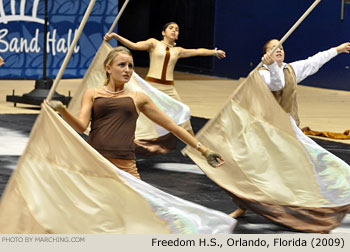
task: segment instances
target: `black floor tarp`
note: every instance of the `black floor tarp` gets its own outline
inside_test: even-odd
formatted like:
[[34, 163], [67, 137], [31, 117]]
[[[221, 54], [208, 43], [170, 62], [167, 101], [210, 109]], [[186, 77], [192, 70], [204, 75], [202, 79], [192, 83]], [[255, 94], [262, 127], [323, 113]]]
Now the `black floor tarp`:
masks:
[[[229, 213], [237, 208], [227, 193], [206, 177], [205, 175], [201, 174], [163, 170], [155, 168], [156, 164], [163, 163], [194, 164], [191, 159], [182, 155], [180, 151], [185, 146], [180, 140], [176, 151], [163, 155], [158, 155], [150, 157], [137, 157], [137, 164], [142, 180], [162, 190], [171, 194], [201, 205], [228, 213]], [[292, 233], [296, 231], [277, 225], [249, 211], [247, 215], [239, 220], [234, 233]], [[33, 114], [0, 114], [0, 128], [8, 129], [14, 131], [22, 133], [28, 136], [37, 115]], [[0, 155], [0, 195], [1, 195], [14, 168], [18, 160], [19, 156], [13, 155]], [[337, 142], [319, 139], [313, 139], [320, 145], [345, 161], [350, 165], [350, 145], [344, 144]], [[207, 119], [193, 117], [191, 122], [195, 133], [207, 122]], [[6, 132], [0, 132], [0, 134], [6, 134]], [[0, 143], [5, 145], [7, 143]]]

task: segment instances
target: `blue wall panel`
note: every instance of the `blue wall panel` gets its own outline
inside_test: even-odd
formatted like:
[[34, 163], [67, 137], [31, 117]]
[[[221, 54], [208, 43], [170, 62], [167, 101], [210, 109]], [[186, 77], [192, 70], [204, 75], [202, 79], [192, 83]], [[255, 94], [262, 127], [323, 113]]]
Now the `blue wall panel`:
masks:
[[[263, 44], [271, 38], [281, 38], [314, 1], [310, 0], [252, 0], [248, 1], [234, 0], [212, 0], [216, 3], [214, 29], [214, 46], [227, 51], [227, 58], [223, 60], [214, 60], [213, 68], [207, 70], [214, 75], [238, 79], [245, 76], [260, 62]], [[42, 77], [43, 20], [44, 14], [44, 0], [0, 0], [4, 11], [0, 7], [0, 54], [5, 60], [7, 64], [0, 69], [0, 79], [36, 79]], [[303, 59], [320, 51], [350, 40], [350, 4], [345, 5], [345, 21], [340, 21], [340, 8], [341, 0], [323, 0], [284, 44], [287, 62]], [[50, 78], [55, 77], [64, 58], [68, 43], [72, 41], [74, 32], [78, 27], [90, 0], [73, 1], [69, 0], [49, 0], [49, 28], [50, 36], [47, 73]], [[82, 78], [102, 41], [103, 36], [110, 26], [118, 11], [118, 0], [96, 0], [95, 6], [84, 30], [77, 48], [65, 71], [64, 78]], [[350, 56], [343, 53], [328, 63], [316, 74], [304, 80], [302, 84], [327, 88], [350, 90]], [[25, 16], [31, 16], [34, 1], [38, 3], [37, 19], [20, 20], [19, 16], [21, 3], [25, 3]], [[26, 40], [32, 49], [27, 52], [22, 48], [16, 50], [21, 40]], [[11, 2], [15, 2], [15, 15], [12, 14]], [[212, 42], [194, 38], [194, 42], [198, 40], [202, 44]]]
[[[0, 79], [37, 79], [42, 77], [43, 71], [43, 36], [45, 0], [0, 0], [0, 54], [4, 59], [6, 63], [0, 70]], [[49, 31], [48, 40], [47, 76], [51, 78], [55, 78], [67, 52], [69, 45], [73, 40], [75, 31], [79, 26], [90, 1], [88, 0], [48, 0]], [[85, 73], [102, 41], [104, 35], [108, 30], [118, 12], [118, 0], [96, 0], [95, 5], [73, 54], [64, 73], [63, 78], [81, 78]]]
[[[216, 4], [215, 29], [215, 45], [227, 51], [227, 58], [219, 62], [215, 61], [214, 73], [219, 76], [234, 78], [244, 77], [261, 61], [263, 43], [272, 38], [281, 38], [287, 32], [314, 1], [310, 0], [253, 0], [249, 1], [227, 0], [218, 0]], [[345, 4], [345, 21], [340, 21], [340, 0], [325, 0], [320, 3], [284, 44], [286, 55], [286, 62], [304, 59], [318, 52], [350, 40], [350, 4]], [[350, 90], [350, 68], [350, 55], [342, 54], [323, 66], [318, 73], [304, 80], [302, 84], [327, 88]]]

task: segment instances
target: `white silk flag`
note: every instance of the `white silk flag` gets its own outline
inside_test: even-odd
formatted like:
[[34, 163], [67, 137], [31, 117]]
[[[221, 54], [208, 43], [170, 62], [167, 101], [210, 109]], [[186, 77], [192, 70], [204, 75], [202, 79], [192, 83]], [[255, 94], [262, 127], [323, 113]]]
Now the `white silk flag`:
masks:
[[350, 207], [350, 168], [348, 164], [321, 147], [304, 135], [289, 116], [283, 110], [276, 101], [257, 71], [253, 71], [232, 95], [222, 110], [201, 129], [196, 138], [205, 145], [221, 154], [225, 161], [224, 165], [216, 169], [209, 166], [203, 158], [192, 148], [186, 147], [184, 151], [207, 175], [211, 179], [230, 193], [234, 201], [243, 208], [247, 208], [259, 214], [279, 223], [301, 231], [327, 233], [339, 224]]
[[96, 151], [47, 105], [43, 105], [42, 110], [33, 127], [28, 144], [14, 171], [2, 196], [0, 204], [0, 233], [118, 233], [137, 234], [180, 233], [230, 233], [236, 222], [226, 214], [185, 201], [161, 191], [149, 185], [118, 169]]

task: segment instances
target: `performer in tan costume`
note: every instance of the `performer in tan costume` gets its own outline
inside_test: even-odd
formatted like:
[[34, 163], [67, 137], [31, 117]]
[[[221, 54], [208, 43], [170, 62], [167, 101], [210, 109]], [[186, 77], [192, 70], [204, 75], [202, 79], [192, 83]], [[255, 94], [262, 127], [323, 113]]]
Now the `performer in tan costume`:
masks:
[[[135, 43], [115, 33], [105, 34], [105, 40], [108, 41], [113, 38], [115, 38], [130, 49], [135, 50], [148, 51], [150, 58], [150, 65], [146, 80], [153, 86], [181, 102], [181, 99], [176, 90], [174, 84], [174, 79], [173, 74], [176, 63], [179, 58], [186, 58], [196, 56], [215, 56], [220, 59], [227, 57], [223, 50], [199, 48], [200, 49], [186, 49], [181, 47], [177, 47], [175, 42], [178, 38], [179, 32], [179, 27], [175, 22], [171, 22], [164, 25], [162, 32], [163, 40], [160, 41], [154, 38], [150, 38], [144, 41], [140, 41]], [[193, 132], [190, 123], [186, 122], [182, 126], [193, 135]]]
[[52, 101], [49, 103], [54, 109], [60, 113], [63, 117], [77, 132], [82, 133], [86, 130], [91, 120], [91, 129], [87, 142], [105, 157], [119, 168], [129, 173], [138, 178], [140, 177], [137, 171], [135, 159], [135, 146], [134, 142], [135, 136], [136, 121], [140, 112], [144, 113], [151, 120], [171, 132], [176, 136], [189, 145], [194, 147], [203, 154], [214, 168], [223, 164], [223, 160], [220, 155], [212, 151], [199, 143], [194, 137], [181, 127], [177, 125], [163, 112], [158, 108], [146, 94], [139, 92], [129, 90], [124, 87], [131, 77], [133, 70], [133, 59], [129, 50], [124, 47], [115, 47], [108, 55], [104, 63], [107, 78], [102, 88], [91, 88], [86, 90], [83, 96], [81, 109], [78, 117], [76, 117], [67, 110], [60, 101]]
[[[264, 44], [263, 51], [264, 56], [262, 57], [263, 67], [258, 71], [278, 102], [284, 110], [285, 112], [289, 113], [294, 120], [297, 126], [301, 125], [298, 113], [297, 96], [296, 92], [297, 84], [309, 76], [317, 72], [323, 65], [336, 56], [341, 53], [349, 53], [350, 49], [350, 43], [348, 42], [316, 54], [308, 59], [296, 61], [289, 64], [284, 62], [285, 55], [283, 47], [281, 45], [270, 57], [270, 52], [280, 41], [273, 39]], [[236, 218], [245, 214], [245, 209], [240, 208], [230, 214], [232, 217]]]

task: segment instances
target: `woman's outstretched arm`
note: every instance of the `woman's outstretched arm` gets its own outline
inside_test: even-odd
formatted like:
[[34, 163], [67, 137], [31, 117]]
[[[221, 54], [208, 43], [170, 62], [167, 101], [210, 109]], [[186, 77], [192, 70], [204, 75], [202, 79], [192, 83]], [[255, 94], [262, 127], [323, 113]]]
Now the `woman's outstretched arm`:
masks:
[[224, 162], [224, 161], [220, 154], [216, 153], [198, 142], [198, 140], [184, 129], [171, 120], [171, 118], [157, 107], [148, 96], [142, 93], [137, 93], [137, 102], [139, 110], [143, 113], [150, 119], [159, 125], [176, 135], [180, 140], [201, 152], [202, 155], [206, 158], [208, 162], [211, 166], [216, 167], [221, 166]]
[[188, 49], [180, 48], [180, 55], [179, 53], [180, 58], [186, 58], [196, 56], [214, 56], [220, 59], [222, 59], [226, 57], [226, 55], [225, 51], [221, 50], [216, 49], [218, 48], [212, 49], [199, 48], [197, 49]]
[[78, 117], [76, 117], [68, 111], [61, 101], [51, 100], [48, 104], [61, 115], [66, 122], [75, 130], [79, 133], [84, 133], [84, 132], [87, 128], [90, 122], [92, 106], [93, 106], [93, 93], [94, 93], [93, 89], [89, 89], [87, 90], [86, 90], [82, 98], [81, 107], [80, 113], [79, 113]]
[[107, 42], [114, 38], [116, 39], [125, 46], [133, 50], [148, 51], [155, 46], [156, 40], [152, 38], [149, 39], [144, 41], [134, 42], [131, 41], [123, 37], [116, 33], [107, 33], [104, 38]]

